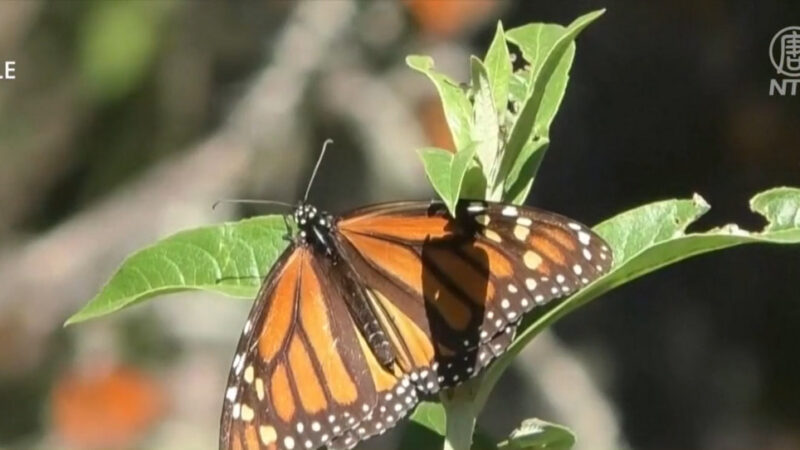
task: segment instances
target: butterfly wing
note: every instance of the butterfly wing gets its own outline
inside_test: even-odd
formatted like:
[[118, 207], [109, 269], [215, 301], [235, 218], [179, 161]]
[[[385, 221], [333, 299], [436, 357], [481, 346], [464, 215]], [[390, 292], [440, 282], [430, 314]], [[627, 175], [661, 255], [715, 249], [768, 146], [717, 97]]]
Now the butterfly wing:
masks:
[[337, 228], [347, 260], [361, 277], [375, 305], [379, 318], [398, 352], [398, 362], [420, 390], [431, 393], [460, 383], [476, 374], [508, 346], [522, 315], [535, 307], [572, 293], [600, 276], [611, 268], [612, 256], [606, 244], [587, 227], [562, 216], [533, 208], [478, 201], [460, 201], [456, 219], [452, 219], [443, 204], [418, 202], [385, 204], [356, 211], [342, 218]]
[[399, 399], [403, 415], [416, 400], [416, 390], [406, 388], [410, 385], [407, 377], [394, 375], [383, 368], [373, 356], [346, 308], [339, 266], [332, 265], [330, 260], [315, 256], [308, 246], [293, 246], [281, 258], [263, 285], [248, 319], [238, 345], [229, 377], [221, 421], [220, 448], [234, 450], [316, 448], [326, 445], [330, 448], [350, 448], [368, 431], [363, 427], [376, 425], [370, 420], [378, 402], [378, 396], [388, 394]]
[[[509, 346], [521, 315], [535, 306], [568, 294], [603, 274], [611, 266], [611, 253], [601, 239], [585, 227], [560, 216], [535, 209], [474, 201], [461, 201], [457, 220], [450, 217], [444, 205], [423, 203], [392, 203], [355, 211], [338, 221], [332, 235], [336, 241], [335, 257], [321, 256], [305, 245], [291, 246], [274, 267], [259, 293], [239, 343], [230, 374], [221, 423], [220, 449], [232, 450], [318, 448], [324, 445], [331, 449], [350, 448], [363, 439], [386, 430], [418, 403], [417, 391], [432, 393], [472, 377]], [[348, 308], [354, 286], [364, 291], [370, 310], [387, 335], [395, 357], [391, 364], [380, 364]]]

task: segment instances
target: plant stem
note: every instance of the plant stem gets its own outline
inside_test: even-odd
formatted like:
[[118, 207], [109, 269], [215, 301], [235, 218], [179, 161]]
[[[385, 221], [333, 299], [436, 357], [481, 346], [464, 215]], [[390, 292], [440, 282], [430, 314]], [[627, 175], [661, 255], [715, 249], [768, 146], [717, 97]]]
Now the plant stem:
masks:
[[[482, 375], [468, 381], [463, 384], [441, 394], [440, 399], [446, 414], [446, 428], [443, 450], [470, 450], [476, 423], [477, 415], [481, 412], [489, 392], [482, 392], [479, 388], [484, 381]], [[484, 167], [484, 175], [487, 181], [487, 186], [485, 194], [486, 199], [492, 201], [501, 201], [503, 193], [503, 184], [497, 182], [496, 178], [499, 168], [502, 151], [498, 151], [496, 158], [489, 167]], [[492, 386], [496, 381], [497, 377], [491, 380]]]
[[459, 386], [444, 392], [440, 396], [440, 400], [445, 410], [446, 416], [446, 425], [445, 438], [443, 450], [471, 450], [477, 417], [483, 407], [488, 394], [479, 389], [485, 381], [481, 374]]
[[472, 403], [472, 398], [468, 390], [461, 388], [466, 386], [456, 388], [451, 392], [442, 396], [441, 400], [446, 412], [446, 432], [443, 450], [470, 450], [476, 421], [476, 411]]

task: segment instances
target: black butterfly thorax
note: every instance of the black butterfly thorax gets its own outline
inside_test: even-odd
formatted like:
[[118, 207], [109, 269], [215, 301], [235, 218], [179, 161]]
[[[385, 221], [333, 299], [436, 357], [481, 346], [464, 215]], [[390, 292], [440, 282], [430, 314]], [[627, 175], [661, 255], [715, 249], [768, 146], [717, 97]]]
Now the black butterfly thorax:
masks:
[[326, 260], [331, 276], [339, 279], [340, 283], [333, 284], [342, 287], [342, 296], [361, 333], [377, 358], [387, 368], [396, 360], [396, 355], [378, 319], [374, 308], [379, 307], [372, 300], [364, 282], [360, 280], [356, 272], [347, 260], [336, 235], [336, 217], [309, 204], [300, 204], [295, 210], [293, 216], [298, 229], [295, 245], [303, 245], [310, 246], [315, 256]]
[[302, 245], [310, 245], [316, 253], [332, 259], [332, 263], [338, 263], [339, 255], [336, 249], [332, 234], [335, 219], [331, 214], [319, 210], [312, 205], [304, 204], [301, 203], [295, 210], [293, 216], [298, 229], [296, 240], [297, 244]]

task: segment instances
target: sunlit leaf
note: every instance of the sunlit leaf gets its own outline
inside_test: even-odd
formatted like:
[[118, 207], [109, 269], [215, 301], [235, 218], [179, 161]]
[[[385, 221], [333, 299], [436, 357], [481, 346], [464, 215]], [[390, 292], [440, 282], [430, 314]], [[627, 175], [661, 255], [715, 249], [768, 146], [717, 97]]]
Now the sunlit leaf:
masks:
[[434, 84], [442, 101], [445, 117], [452, 134], [453, 140], [458, 150], [465, 148], [471, 143], [470, 132], [472, 125], [472, 107], [463, 90], [458, 84], [446, 76], [433, 70], [434, 61], [430, 56], [410, 55], [405, 59], [408, 66], [428, 76]]
[[475, 144], [477, 158], [483, 168], [484, 175], [488, 182], [493, 185], [494, 178], [500, 143], [498, 114], [493, 102], [492, 91], [486, 69], [478, 58], [471, 57], [472, 87], [474, 94], [474, 124], [471, 131], [471, 140]]
[[575, 435], [569, 429], [564, 426], [534, 418], [523, 421], [521, 425], [511, 433], [508, 439], [498, 444], [498, 450], [568, 450], [572, 448], [576, 441]]
[[512, 65], [504, 31], [501, 22], [498, 22], [496, 32], [485, 58], [484, 62], [495, 106], [501, 124], [507, 107], [509, 85], [512, 69]]
[[283, 216], [264, 216], [236, 222], [198, 228], [177, 233], [130, 255], [98, 294], [68, 320], [67, 325], [105, 315], [158, 295], [187, 290], [203, 290], [216, 292], [235, 297], [253, 298], [265, 275], [287, 245], [287, 230]]
[[419, 153], [423, 163], [425, 171], [432, 185], [453, 216], [455, 216], [455, 206], [459, 198], [465, 176], [474, 157], [476, 149], [476, 145], [470, 145], [454, 154], [446, 150], [431, 147], [420, 149]]
[[549, 142], [548, 138], [543, 137], [534, 141], [530, 141], [525, 145], [510, 172], [507, 178], [506, 191], [504, 197], [506, 201], [516, 204], [523, 204], [527, 198], [534, 181], [534, 177], [544, 157]]
[[[552, 82], [565, 85], [566, 81], [562, 80], [553, 81], [553, 77], [559, 75], [557, 71], [563, 57], [570, 52], [573, 42], [577, 35], [605, 11], [600, 10], [584, 15], [578, 18], [570, 24], [562, 35], [555, 40], [543, 60], [531, 72], [533, 76], [533, 84], [528, 97], [513, 127], [504, 151], [499, 177], [503, 180], [512, 168], [526, 143], [531, 139], [537, 121], [541, 123], [547, 122], [540, 118], [546, 98], [547, 86]], [[537, 61], [542, 57], [539, 53], [531, 57]], [[547, 100], [552, 104], [555, 100], [555, 93], [554, 98]], [[539, 51], [546, 50], [544, 46]]]
[[596, 226], [595, 230], [606, 240], [614, 253], [614, 265], [611, 271], [574, 295], [539, 314], [521, 331], [505, 353], [487, 370], [477, 396], [480, 405], [485, 400], [500, 375], [526, 344], [545, 328], [568, 313], [610, 290], [663, 267], [693, 256], [738, 245], [755, 243], [794, 244], [800, 243], [800, 220], [797, 216], [800, 209], [800, 189], [785, 187], [770, 190], [756, 195], [750, 202], [752, 210], [766, 217], [768, 224], [762, 232], [748, 232], [733, 224], [703, 232], [685, 234], [686, 228], [709, 210], [709, 206], [699, 195], [691, 199], [662, 201], [642, 206], [618, 215]]

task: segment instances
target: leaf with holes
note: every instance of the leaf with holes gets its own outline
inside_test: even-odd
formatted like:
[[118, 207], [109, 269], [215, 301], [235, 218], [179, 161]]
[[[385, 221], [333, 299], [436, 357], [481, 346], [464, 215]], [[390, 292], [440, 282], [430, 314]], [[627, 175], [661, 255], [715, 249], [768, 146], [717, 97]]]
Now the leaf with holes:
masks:
[[[513, 127], [505, 148], [499, 174], [499, 179], [505, 179], [526, 143], [532, 138], [537, 122], [542, 126], [552, 121], [552, 117], [546, 118], [545, 112], [553, 116], [563, 94], [563, 90], [566, 86], [566, 81], [562, 80], [571, 65], [571, 55], [569, 62], [563, 66], [562, 73], [558, 72], [562, 59], [567, 55], [574, 54], [574, 41], [578, 34], [601, 15], [605, 10], [600, 10], [581, 16], [571, 23], [559, 37], [554, 33], [547, 39], [555, 39], [551, 42], [546, 42], [538, 50], [543, 53], [531, 56], [534, 66], [530, 72], [533, 78], [529, 90], [529, 94]], [[553, 94], [546, 98], [547, 87], [551, 83], [555, 83], [559, 87], [563, 84], [560, 95]], [[512, 29], [508, 35], [512, 37]], [[540, 56], [546, 51], [546, 56]]]
[[471, 144], [470, 135], [472, 124], [472, 107], [463, 89], [455, 82], [446, 76], [433, 70], [434, 61], [430, 56], [411, 55], [406, 58], [407, 65], [429, 77], [436, 87], [443, 105], [444, 113], [457, 150], [462, 150]]
[[768, 225], [760, 232], [748, 232], [733, 224], [699, 233], [685, 233], [686, 228], [709, 210], [709, 205], [697, 194], [693, 199], [670, 200], [649, 204], [620, 214], [596, 226], [595, 230], [606, 240], [614, 253], [614, 267], [610, 272], [574, 295], [546, 310], [529, 323], [518, 335], [507, 351], [486, 372], [476, 397], [477, 404], [482, 405], [500, 375], [524, 346], [546, 327], [565, 315], [610, 290], [663, 267], [693, 256], [738, 245], [758, 243], [783, 244], [800, 244], [800, 188], [780, 187], [758, 194], [750, 202], [752, 210], [766, 218]]
[[203, 290], [216, 292], [235, 297], [250, 298], [254, 297], [265, 275], [288, 244], [286, 224], [282, 216], [264, 216], [245, 220], [183, 231], [166, 238], [129, 256], [99, 293], [80, 310], [68, 319], [67, 324], [76, 323], [108, 314], [158, 295], [187, 290]]

